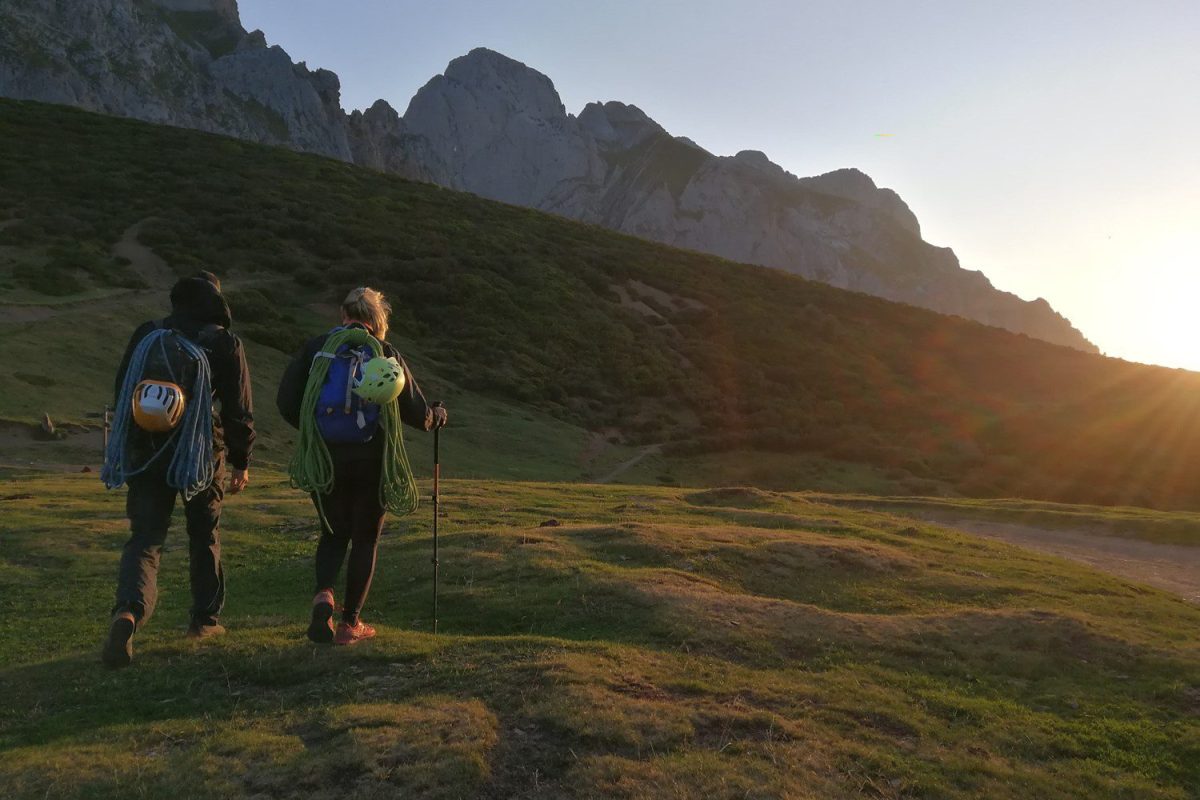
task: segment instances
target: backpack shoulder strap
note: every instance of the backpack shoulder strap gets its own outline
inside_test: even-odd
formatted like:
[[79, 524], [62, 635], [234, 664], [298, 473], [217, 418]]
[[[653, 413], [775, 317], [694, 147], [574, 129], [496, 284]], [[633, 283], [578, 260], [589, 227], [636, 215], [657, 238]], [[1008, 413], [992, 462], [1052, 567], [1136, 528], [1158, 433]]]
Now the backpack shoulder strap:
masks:
[[344, 326], [338, 326], [328, 331], [322, 344], [314, 355], [310, 364], [310, 372], [313, 364], [315, 364], [318, 358], [336, 359], [337, 353], [332, 350], [328, 347], [329, 339], [335, 334], [344, 329]]

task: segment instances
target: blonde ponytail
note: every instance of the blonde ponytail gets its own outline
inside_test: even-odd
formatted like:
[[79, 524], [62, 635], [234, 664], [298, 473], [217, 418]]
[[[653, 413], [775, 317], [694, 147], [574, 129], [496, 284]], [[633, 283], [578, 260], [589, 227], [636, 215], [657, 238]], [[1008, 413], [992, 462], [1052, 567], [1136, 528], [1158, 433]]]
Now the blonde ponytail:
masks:
[[369, 287], [359, 287], [351, 291], [343, 301], [342, 310], [348, 319], [363, 323], [377, 340], [385, 340], [388, 331], [389, 319], [392, 307], [382, 293]]

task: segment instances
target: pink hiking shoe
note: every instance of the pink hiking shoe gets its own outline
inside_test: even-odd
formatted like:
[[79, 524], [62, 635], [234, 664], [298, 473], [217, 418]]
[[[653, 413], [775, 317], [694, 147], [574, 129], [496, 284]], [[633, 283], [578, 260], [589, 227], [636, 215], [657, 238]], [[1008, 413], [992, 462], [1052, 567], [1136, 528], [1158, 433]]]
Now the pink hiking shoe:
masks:
[[353, 627], [344, 622], [338, 624], [334, 642], [337, 645], [350, 645], [362, 640], [371, 638], [376, 635], [375, 629], [360, 620]]

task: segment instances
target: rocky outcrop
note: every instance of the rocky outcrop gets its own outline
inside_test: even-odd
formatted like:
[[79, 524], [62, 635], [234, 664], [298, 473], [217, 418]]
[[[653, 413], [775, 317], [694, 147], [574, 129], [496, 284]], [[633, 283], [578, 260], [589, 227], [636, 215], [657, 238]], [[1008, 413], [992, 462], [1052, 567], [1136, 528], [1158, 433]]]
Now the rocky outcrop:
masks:
[[588, 104], [576, 118], [566, 112], [548, 77], [499, 54], [480, 49], [458, 59], [419, 91], [402, 120], [411, 131], [429, 140], [438, 157], [437, 182], [499, 200], [538, 208], [676, 246], [711, 253], [736, 261], [774, 267], [834, 285], [977, 320], [1061, 344], [1092, 351], [1096, 349], [1044, 301], [1027, 302], [994, 288], [982, 274], [962, 269], [952, 251], [923, 242], [916, 216], [893, 190], [879, 187], [860, 170], [844, 169], [811, 178], [796, 178], [757, 151], [743, 151], [732, 157], [717, 157], [684, 138], [673, 137], [637, 107], [615, 102]]
[[7, 0], [0, 8], [0, 96], [68, 104], [95, 111], [213, 132], [320, 154], [503, 201], [544, 210], [668, 244], [784, 270], [835, 285], [970, 318], [1079, 349], [1096, 349], [1044, 301], [1027, 302], [995, 289], [982, 274], [962, 269], [952, 251], [923, 242], [917, 218], [898, 195], [851, 168], [805, 179], [792, 175], [755, 150], [723, 158], [669, 133], [637, 107], [617, 102], [587, 104], [577, 117], [567, 112], [549, 77], [491, 50], [479, 49], [457, 59], [416, 93], [403, 116], [382, 100], [363, 112], [343, 112], [337, 75], [294, 63], [285, 51], [241, 26], [235, 0]]
[[212, 13], [229, 23], [240, 25], [240, 18], [236, 0], [153, 0], [156, 4], [165, 10], [179, 12], [207, 12]]
[[398, 113], [385, 101], [379, 100], [366, 111], [354, 111], [347, 117], [347, 134], [351, 147], [351, 159], [354, 163], [381, 171], [397, 174], [410, 179], [436, 183], [449, 172], [443, 167], [426, 138], [411, 133]]
[[[914, 235], [920, 237], [920, 227], [917, 218], [899, 196], [891, 189], [877, 187], [867, 175], [853, 168], [844, 168], [819, 176], [800, 179], [800, 183], [813, 191], [852, 200], [868, 208], [881, 210]], [[757, 152], [754, 156], [756, 161], [770, 163], [763, 154]], [[775, 170], [782, 171], [780, 167], [770, 164]]]
[[336, 74], [322, 70], [314, 72], [294, 63], [280, 47], [268, 47], [261, 32], [247, 33], [240, 24], [235, 0], [90, 0], [68, 3], [51, 0], [7, 0], [0, 10], [0, 96], [67, 104], [94, 111], [223, 134], [341, 158], [350, 159]]
[[568, 115], [549, 78], [499, 54], [480, 49], [451, 62], [444, 75], [436, 76], [416, 93], [403, 118], [412, 133], [428, 141], [442, 171], [434, 177], [437, 183], [501, 201], [538, 208], [565, 183], [592, 180], [600, 164], [582, 137], [579, 121]]

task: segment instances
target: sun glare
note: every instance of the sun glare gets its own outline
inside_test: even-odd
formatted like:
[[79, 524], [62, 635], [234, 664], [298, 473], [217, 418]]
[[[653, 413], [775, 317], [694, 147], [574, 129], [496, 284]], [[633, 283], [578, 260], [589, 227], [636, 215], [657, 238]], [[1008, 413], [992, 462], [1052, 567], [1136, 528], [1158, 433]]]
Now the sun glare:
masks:
[[1141, 283], [1141, 288], [1130, 297], [1125, 319], [1119, 326], [1127, 330], [1130, 358], [1151, 363], [1200, 371], [1200, 233], [1182, 232], [1162, 238], [1152, 247], [1139, 256], [1137, 266], [1131, 266], [1130, 280]]

